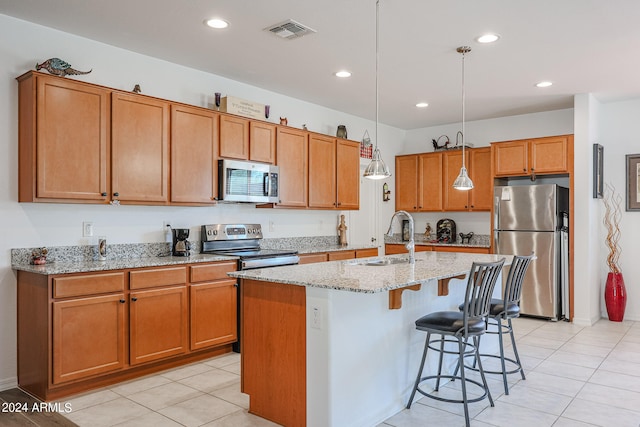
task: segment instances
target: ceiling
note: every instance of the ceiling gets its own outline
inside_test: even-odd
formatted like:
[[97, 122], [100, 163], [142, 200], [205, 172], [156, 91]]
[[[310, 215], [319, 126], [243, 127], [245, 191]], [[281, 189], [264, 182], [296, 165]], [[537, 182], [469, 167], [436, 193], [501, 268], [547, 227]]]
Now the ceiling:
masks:
[[[634, 57], [640, 46], [640, 2], [636, 0], [481, 0], [436, 1], [432, 0], [380, 0], [379, 35], [379, 121], [405, 130], [456, 122], [461, 120], [461, 55], [456, 52], [457, 46], [468, 45], [473, 48], [466, 58], [466, 121], [476, 120], [573, 107], [573, 94], [592, 93], [602, 102], [616, 101], [640, 96], [640, 60]], [[259, 1], [237, 0], [6, 0], [0, 0], [0, 13], [218, 75], [358, 116], [374, 120], [376, 99], [375, 0], [328, 0], [320, 1], [281, 0]], [[263, 29], [291, 18], [313, 29], [316, 33], [292, 40], [282, 39]], [[212, 30], [202, 23], [213, 16], [225, 18], [231, 25], [225, 30]], [[497, 33], [502, 37], [494, 44], [479, 44], [473, 39], [487, 32]], [[353, 74], [349, 79], [339, 79], [332, 74], [341, 69], [349, 69]], [[541, 80], [553, 81], [553, 86], [542, 89], [534, 86]], [[414, 104], [421, 101], [429, 102], [429, 107], [419, 110]]]

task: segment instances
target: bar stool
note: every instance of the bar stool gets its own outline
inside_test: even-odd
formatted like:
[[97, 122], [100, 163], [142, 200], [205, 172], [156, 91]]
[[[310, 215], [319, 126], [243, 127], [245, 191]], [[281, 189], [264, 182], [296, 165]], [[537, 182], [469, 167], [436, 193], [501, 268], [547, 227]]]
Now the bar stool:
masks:
[[[507, 396], [509, 392], [507, 380], [507, 375], [520, 372], [522, 379], [526, 380], [517, 349], [512, 324], [512, 319], [520, 316], [520, 303], [524, 279], [526, 273], [531, 262], [535, 257], [534, 253], [528, 256], [514, 256], [507, 278], [505, 285], [502, 299], [492, 299], [490, 305], [490, 310], [487, 322], [488, 326], [496, 326], [497, 330], [487, 330], [487, 334], [498, 334], [500, 355], [490, 354], [480, 354], [481, 357], [490, 357], [500, 359], [501, 365], [501, 371], [484, 370], [485, 373], [502, 375], [505, 392]], [[509, 333], [515, 358], [505, 357], [504, 352], [503, 335]], [[506, 362], [510, 362], [516, 368], [511, 370], [507, 371], [506, 366]], [[466, 368], [476, 369], [474, 359], [474, 366]], [[463, 306], [458, 307], [462, 310]]]
[[[432, 313], [422, 317], [415, 322], [417, 329], [427, 333], [424, 349], [420, 366], [411, 396], [406, 407], [410, 408], [416, 391], [427, 397], [441, 401], [453, 403], [463, 403], [466, 422], [467, 427], [470, 423], [468, 407], [468, 403], [476, 402], [488, 397], [490, 404], [495, 406], [486, 381], [479, 354], [479, 336], [486, 332], [486, 319], [489, 312], [491, 297], [497, 280], [505, 262], [504, 258], [496, 262], [490, 263], [482, 263], [474, 262], [469, 273], [465, 294], [465, 303], [462, 311], [444, 311]], [[462, 400], [448, 399], [426, 392], [419, 388], [421, 382], [436, 378], [435, 392], [439, 391], [440, 379], [461, 379]], [[439, 363], [437, 375], [422, 376], [427, 353], [429, 349], [439, 352]], [[448, 375], [442, 373], [443, 354], [457, 354], [460, 371], [460, 375]], [[477, 361], [482, 383], [465, 377], [464, 358], [472, 355]], [[483, 394], [479, 397], [468, 399], [466, 388], [468, 383], [474, 384], [483, 390]], [[457, 343], [457, 351], [451, 350], [445, 350], [445, 343]], [[440, 339], [431, 340], [432, 333], [441, 335]], [[474, 344], [467, 342], [472, 337]], [[439, 347], [434, 346], [439, 343]]]

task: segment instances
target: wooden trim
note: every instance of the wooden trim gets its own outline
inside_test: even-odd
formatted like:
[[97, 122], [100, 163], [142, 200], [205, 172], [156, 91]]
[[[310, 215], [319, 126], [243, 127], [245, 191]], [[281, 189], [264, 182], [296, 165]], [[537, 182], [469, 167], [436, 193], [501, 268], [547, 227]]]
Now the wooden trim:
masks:
[[421, 289], [421, 284], [416, 284], [414, 285], [410, 285], [402, 288], [394, 289], [389, 291], [389, 309], [400, 309], [402, 306], [402, 294], [405, 290], [418, 291]]

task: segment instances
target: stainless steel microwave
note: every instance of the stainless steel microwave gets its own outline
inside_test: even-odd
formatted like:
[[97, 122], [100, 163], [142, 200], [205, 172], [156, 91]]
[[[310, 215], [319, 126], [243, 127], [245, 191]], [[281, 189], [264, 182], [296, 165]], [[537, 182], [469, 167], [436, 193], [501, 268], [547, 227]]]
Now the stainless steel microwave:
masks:
[[279, 200], [279, 167], [274, 165], [234, 160], [223, 159], [219, 160], [218, 171], [218, 197], [220, 201], [229, 202], [268, 203], [277, 203]]

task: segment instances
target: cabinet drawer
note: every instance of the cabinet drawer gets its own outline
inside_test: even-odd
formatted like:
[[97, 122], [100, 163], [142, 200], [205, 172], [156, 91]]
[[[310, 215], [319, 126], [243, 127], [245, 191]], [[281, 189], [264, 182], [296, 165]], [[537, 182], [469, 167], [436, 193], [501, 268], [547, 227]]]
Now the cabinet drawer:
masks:
[[190, 283], [200, 282], [224, 279], [228, 279], [227, 272], [236, 271], [237, 267], [237, 263], [233, 260], [228, 262], [224, 262], [212, 264], [196, 265], [190, 267]]
[[378, 256], [378, 248], [371, 248], [367, 249], [364, 249], [356, 250], [356, 258], [372, 257], [377, 256]]
[[330, 261], [343, 260], [354, 259], [355, 257], [355, 251], [337, 251], [335, 252], [329, 252], [328, 255], [328, 260]]
[[187, 280], [186, 267], [175, 267], [173, 268], [162, 268], [134, 271], [130, 272], [130, 289], [137, 289], [154, 287], [172, 285], [185, 284]]
[[299, 254], [299, 264], [305, 264], [322, 262], [326, 262], [327, 260], [327, 253], [315, 253], [311, 254]]
[[87, 275], [63, 277], [53, 278], [53, 298], [59, 298], [81, 296], [104, 293], [117, 292], [122, 292], [124, 289], [124, 272], [116, 273], [94, 274]]

